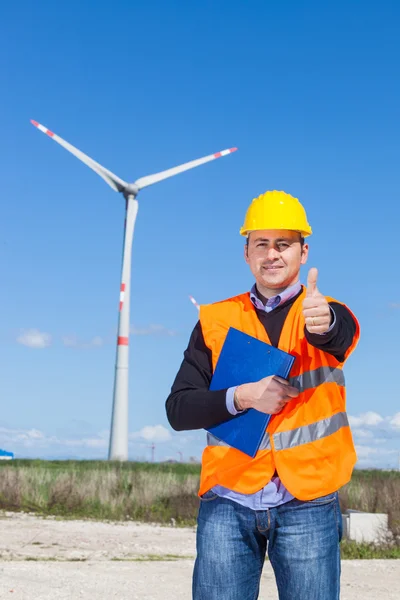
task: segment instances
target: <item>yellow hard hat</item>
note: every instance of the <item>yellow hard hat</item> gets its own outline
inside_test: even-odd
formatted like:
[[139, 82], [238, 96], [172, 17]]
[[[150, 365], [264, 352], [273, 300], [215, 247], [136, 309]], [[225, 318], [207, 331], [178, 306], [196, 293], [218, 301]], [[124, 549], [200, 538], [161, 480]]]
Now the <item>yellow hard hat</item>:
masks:
[[252, 201], [247, 211], [244, 223], [240, 231], [240, 235], [247, 236], [251, 231], [258, 230], [280, 229], [287, 230], [299, 231], [304, 238], [312, 234], [312, 230], [307, 220], [306, 211], [298, 199], [282, 191], [278, 191], [274, 190], [265, 192]]

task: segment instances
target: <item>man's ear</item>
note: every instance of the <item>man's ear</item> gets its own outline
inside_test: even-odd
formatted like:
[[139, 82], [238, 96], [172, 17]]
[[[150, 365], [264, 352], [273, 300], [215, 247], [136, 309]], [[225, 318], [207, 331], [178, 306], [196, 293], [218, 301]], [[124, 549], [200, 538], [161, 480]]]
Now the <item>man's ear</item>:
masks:
[[247, 242], [244, 246], [244, 257], [245, 261], [248, 265], [249, 262], [248, 251], [248, 246]]
[[301, 265], [302, 265], [306, 264], [308, 257], [309, 249], [309, 245], [305, 243], [302, 248], [301, 257]]

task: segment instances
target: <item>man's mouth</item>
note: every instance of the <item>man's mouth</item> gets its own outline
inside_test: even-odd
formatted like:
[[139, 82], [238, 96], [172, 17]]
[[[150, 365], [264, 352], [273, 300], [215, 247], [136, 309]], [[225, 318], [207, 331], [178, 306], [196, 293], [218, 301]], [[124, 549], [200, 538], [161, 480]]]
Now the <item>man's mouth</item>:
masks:
[[262, 268], [269, 271], [273, 271], [278, 270], [284, 267], [276, 265], [264, 265]]

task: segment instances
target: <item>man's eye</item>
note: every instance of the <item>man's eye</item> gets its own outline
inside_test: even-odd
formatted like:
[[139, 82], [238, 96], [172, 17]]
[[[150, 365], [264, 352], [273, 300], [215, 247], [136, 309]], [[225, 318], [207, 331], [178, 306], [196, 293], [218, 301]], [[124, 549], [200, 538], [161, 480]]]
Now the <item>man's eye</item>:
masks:
[[289, 244], [285, 243], [279, 243], [278, 246], [279, 249], [282, 250], [283, 250], [289, 247]]

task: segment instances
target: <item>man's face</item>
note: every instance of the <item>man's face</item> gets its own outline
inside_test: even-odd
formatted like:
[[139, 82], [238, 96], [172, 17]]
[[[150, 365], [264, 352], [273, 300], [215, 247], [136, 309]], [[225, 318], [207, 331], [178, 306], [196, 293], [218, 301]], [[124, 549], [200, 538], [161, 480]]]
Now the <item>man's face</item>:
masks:
[[300, 266], [306, 263], [308, 254], [308, 245], [304, 244], [302, 249], [300, 233], [286, 230], [260, 230], [249, 233], [248, 244], [245, 248], [245, 259], [251, 270], [256, 280], [257, 286], [261, 294], [270, 290], [278, 293], [298, 281]]

